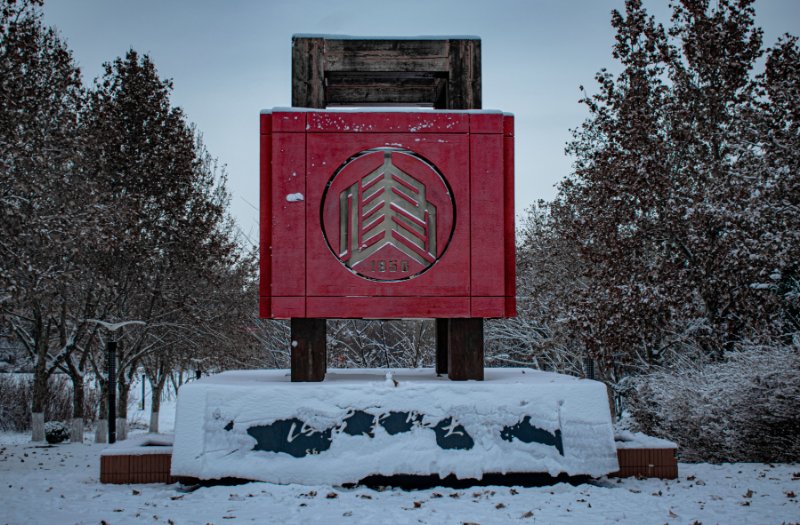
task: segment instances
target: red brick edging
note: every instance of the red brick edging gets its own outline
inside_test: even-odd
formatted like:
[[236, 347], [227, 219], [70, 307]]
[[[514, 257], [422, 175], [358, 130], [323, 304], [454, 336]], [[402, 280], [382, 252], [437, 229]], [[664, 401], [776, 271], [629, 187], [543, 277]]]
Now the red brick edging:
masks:
[[[171, 453], [128, 455], [101, 455], [100, 476], [101, 483], [120, 484], [162, 483], [176, 483], [180, 479], [170, 475]], [[675, 448], [622, 448], [617, 450], [620, 471], [608, 475], [614, 477], [634, 477], [674, 479], [679, 475]]]
[[123, 484], [156, 483], [176, 483], [178, 479], [170, 475], [171, 459], [172, 455], [168, 453], [161, 454], [127, 455], [107, 455], [101, 456], [100, 473], [100, 483]]
[[674, 479], [678, 478], [678, 466], [675, 448], [618, 448], [617, 452], [620, 471], [608, 475], [615, 477], [638, 477], [651, 478]]

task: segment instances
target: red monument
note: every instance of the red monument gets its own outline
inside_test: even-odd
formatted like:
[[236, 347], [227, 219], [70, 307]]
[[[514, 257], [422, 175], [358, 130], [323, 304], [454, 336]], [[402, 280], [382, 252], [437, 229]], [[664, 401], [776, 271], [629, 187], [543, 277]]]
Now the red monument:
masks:
[[497, 112], [348, 112], [277, 110], [261, 115], [262, 170], [261, 175], [261, 316], [269, 318], [494, 318], [515, 316], [513, 161], [513, 117]]

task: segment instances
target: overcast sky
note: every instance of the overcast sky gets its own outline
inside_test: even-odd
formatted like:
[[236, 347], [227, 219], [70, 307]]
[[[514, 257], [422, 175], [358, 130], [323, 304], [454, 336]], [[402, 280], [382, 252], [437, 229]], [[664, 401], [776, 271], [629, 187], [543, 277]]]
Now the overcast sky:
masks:
[[[183, 107], [189, 119], [202, 131], [209, 151], [227, 165], [233, 213], [245, 234], [255, 241], [258, 224], [258, 117], [260, 109], [290, 105], [291, 37], [295, 32], [378, 36], [451, 35], [474, 35], [482, 38], [483, 106], [516, 114], [516, 214], [538, 199], [553, 199], [556, 183], [570, 172], [571, 161], [563, 153], [570, 129], [579, 126], [587, 114], [577, 102], [581, 83], [593, 92], [595, 71], [613, 66], [610, 51], [614, 36], [609, 23], [611, 9], [622, 9], [624, 0], [413, 0], [395, 1], [367, 0], [216, 0], [169, 1], [161, 0], [47, 0], [44, 11], [46, 23], [57, 27], [70, 46], [88, 84], [101, 72], [101, 64], [124, 54], [130, 47], [150, 55], [162, 77], [174, 80], [173, 104]], [[765, 31], [765, 43], [770, 46], [782, 33], [800, 34], [800, 0], [758, 0], [756, 21]], [[667, 0], [645, 1], [650, 11], [664, 22], [668, 20]]]

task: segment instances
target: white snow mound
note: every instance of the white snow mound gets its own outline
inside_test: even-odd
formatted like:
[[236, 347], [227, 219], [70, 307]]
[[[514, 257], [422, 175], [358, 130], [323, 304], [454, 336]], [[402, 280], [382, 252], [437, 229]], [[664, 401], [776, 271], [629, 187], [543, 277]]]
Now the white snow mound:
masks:
[[172, 465], [172, 475], [212, 479], [233, 477], [281, 483], [318, 484], [354, 483], [369, 475], [430, 474], [480, 479], [487, 473], [535, 472], [539, 473], [600, 476], [619, 470], [606, 388], [601, 382], [527, 369], [486, 369], [484, 381], [453, 382], [429, 369], [348, 369], [330, 369], [323, 383], [292, 383], [287, 370], [230, 371], [183, 386], [178, 397]]

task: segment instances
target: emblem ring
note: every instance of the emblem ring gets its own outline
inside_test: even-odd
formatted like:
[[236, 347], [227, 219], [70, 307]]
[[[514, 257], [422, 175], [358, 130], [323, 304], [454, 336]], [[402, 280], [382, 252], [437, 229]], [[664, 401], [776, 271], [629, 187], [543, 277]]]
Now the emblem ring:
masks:
[[380, 147], [362, 151], [349, 158], [334, 171], [323, 192], [320, 214], [324, 240], [329, 250], [349, 272], [371, 281], [394, 282], [415, 278], [429, 270], [446, 252], [455, 230], [456, 210], [452, 189], [439, 169], [431, 162], [417, 153], [403, 148]]

